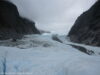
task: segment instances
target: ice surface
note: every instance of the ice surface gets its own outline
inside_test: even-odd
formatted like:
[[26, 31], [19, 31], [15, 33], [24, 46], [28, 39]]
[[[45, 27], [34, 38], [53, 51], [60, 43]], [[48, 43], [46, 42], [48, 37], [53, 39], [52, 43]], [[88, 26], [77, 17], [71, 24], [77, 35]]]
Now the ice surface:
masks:
[[[67, 44], [64, 44], [60, 43], [56, 41], [53, 41], [51, 37], [53, 36], [51, 35], [28, 35], [23, 38], [23, 39], [18, 41], [24, 42], [24, 44], [21, 43], [21, 44], [13, 46], [3, 46], [5, 45], [0, 46], [0, 75], [4, 75], [4, 69], [6, 70], [5, 73], [7, 75], [100, 75], [100, 56], [98, 55], [96, 55], [90, 56], [75, 49], [68, 45], [65, 45], [72, 43], [70, 42], [66, 41], [64, 36], [59, 38]], [[100, 48], [87, 46], [84, 45], [84, 47], [94, 50], [98, 53]], [[7, 41], [5, 42], [11, 42], [9, 41], [11, 40]], [[6, 61], [6, 62], [4, 61], [5, 59]], [[4, 63], [5, 65], [5, 66], [3, 65]]]

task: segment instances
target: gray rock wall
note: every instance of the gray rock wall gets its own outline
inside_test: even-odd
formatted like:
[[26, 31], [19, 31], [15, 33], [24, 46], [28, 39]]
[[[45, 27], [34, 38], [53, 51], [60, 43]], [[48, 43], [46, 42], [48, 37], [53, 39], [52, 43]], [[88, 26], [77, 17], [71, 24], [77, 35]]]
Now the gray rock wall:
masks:
[[68, 36], [72, 42], [74, 42], [86, 44], [91, 45], [100, 46], [100, 0], [98, 0], [89, 10], [85, 12], [81, 15], [80, 15], [73, 26], [68, 35]]
[[18, 39], [16, 38], [21, 38], [23, 35], [28, 34], [39, 34], [40, 32], [39, 31], [35, 26], [35, 22], [33, 22], [27, 19], [20, 16], [16, 6], [13, 4], [5, 0], [0, 0], [0, 40], [14, 38]]

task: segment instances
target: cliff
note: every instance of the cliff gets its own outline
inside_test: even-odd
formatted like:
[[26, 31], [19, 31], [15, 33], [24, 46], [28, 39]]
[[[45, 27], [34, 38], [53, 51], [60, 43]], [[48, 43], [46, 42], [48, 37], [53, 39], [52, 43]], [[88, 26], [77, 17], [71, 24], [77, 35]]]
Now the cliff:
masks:
[[98, 0], [89, 10], [83, 13], [83, 14], [79, 16], [72, 28], [69, 33], [68, 36], [72, 42], [81, 43], [90, 45], [99, 46], [100, 46], [100, 0]]
[[0, 0], [0, 40], [3, 40], [13, 38], [11, 39], [15, 38], [13, 39], [18, 39], [22, 37], [23, 35], [28, 34], [39, 34], [40, 32], [39, 31], [35, 26], [35, 22], [33, 22], [27, 19], [20, 16], [18, 10], [16, 6], [10, 2], [9, 2], [5, 0]]

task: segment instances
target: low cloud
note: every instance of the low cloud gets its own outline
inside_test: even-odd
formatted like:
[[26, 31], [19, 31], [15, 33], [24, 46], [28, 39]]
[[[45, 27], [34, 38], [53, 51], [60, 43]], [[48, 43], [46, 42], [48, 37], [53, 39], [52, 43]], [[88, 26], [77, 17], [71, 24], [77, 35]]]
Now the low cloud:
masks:
[[62, 34], [63, 32], [63, 34], [67, 34], [71, 27], [72, 26], [79, 15], [90, 8], [96, 1], [97, 0], [11, 0], [12, 2], [16, 4], [18, 8], [21, 15], [35, 21], [38, 28], [41, 29], [55, 32], [56, 33]]

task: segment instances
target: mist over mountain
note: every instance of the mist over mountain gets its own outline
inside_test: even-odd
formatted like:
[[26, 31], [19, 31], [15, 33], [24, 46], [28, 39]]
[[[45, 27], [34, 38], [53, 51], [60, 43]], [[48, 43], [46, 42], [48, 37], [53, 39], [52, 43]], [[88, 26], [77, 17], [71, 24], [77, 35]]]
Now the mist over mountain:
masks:
[[36, 22], [36, 26], [40, 29], [49, 31], [54, 32], [60, 34], [67, 34], [70, 29], [74, 23], [78, 16], [90, 8], [96, 1], [97, 0], [11, 0], [12, 2], [16, 4], [21, 15], [30, 19]]
[[37, 28], [35, 26], [35, 22], [28, 19], [20, 16], [18, 10], [16, 6], [10, 2], [9, 2], [6, 0], [0, 0], [0, 40], [11, 39], [17, 39], [22, 38], [23, 35], [28, 34], [38, 34], [39, 32]]
[[[100, 5], [100, 1], [96, 2], [96, 0], [0, 0], [0, 75], [100, 75]], [[70, 29], [69, 35], [68, 39], [67, 34]], [[95, 47], [91, 45], [99, 46], [99, 47]], [[74, 25], [73, 27], [71, 26]], [[84, 45], [87, 44], [89, 45]]]

